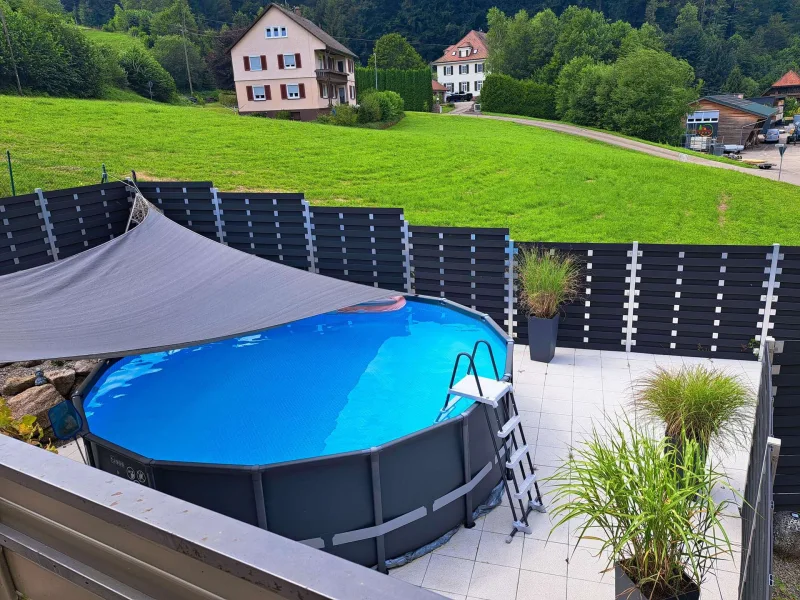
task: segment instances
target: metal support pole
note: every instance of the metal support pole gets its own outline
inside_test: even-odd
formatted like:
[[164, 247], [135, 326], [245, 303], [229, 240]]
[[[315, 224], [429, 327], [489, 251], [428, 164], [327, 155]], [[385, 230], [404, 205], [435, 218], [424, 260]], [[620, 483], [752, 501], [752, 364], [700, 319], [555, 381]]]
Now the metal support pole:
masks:
[[211, 188], [212, 198], [212, 202], [214, 206], [214, 213], [218, 239], [220, 243], [225, 243], [224, 236], [222, 217], [221, 200], [218, 195], [219, 190], [216, 188]]
[[35, 192], [38, 196], [43, 219], [45, 223], [45, 227], [54, 262], [59, 260], [55, 237], [50, 219], [50, 214], [47, 205], [46, 199], [41, 188], [36, 188]]
[[102, 172], [101, 183], [108, 183], [108, 175], [105, 164], [103, 162], [102, 167]]
[[[471, 471], [469, 430], [468, 419], [462, 415], [462, 434], [464, 479], [465, 485], [470, 483], [472, 476]], [[475, 522], [473, 518], [473, 506], [472, 489], [464, 495], [466, 516], [465, 519], [465, 528], [470, 529], [475, 526]]]
[[412, 286], [411, 266], [410, 267], [411, 259], [411, 254], [409, 226], [408, 222], [403, 215], [401, 215], [402, 223], [402, 228], [404, 260], [405, 282], [406, 292], [412, 295], [413, 291]]
[[774, 300], [774, 291], [776, 287], [776, 278], [779, 272], [778, 265], [780, 258], [780, 244], [776, 243], [773, 246], [770, 265], [768, 273], [769, 275], [766, 284], [767, 289], [765, 297], [764, 312], [759, 343], [759, 357], [762, 357], [768, 340], [771, 317], [772, 307]]
[[[375, 526], [383, 525], [382, 500], [380, 478], [379, 453], [377, 448], [372, 448], [370, 457], [373, 499], [373, 506]], [[385, 575], [388, 571], [386, 565], [385, 536], [381, 534], [375, 537], [376, 544], [377, 564], [377, 570]]]
[[10, 179], [11, 188], [12, 196], [16, 196], [14, 178], [10, 152], [8, 149], [6, 152], [7, 163]]
[[305, 231], [305, 237], [307, 244], [307, 250], [310, 264], [309, 271], [313, 273], [317, 273], [316, 269], [314, 248], [313, 239], [310, 208], [308, 200], [302, 200]]
[[265, 530], [268, 530], [266, 507], [262, 477], [262, 473], [255, 469], [252, 474], [252, 478], [256, 511], [258, 527]]
[[515, 260], [515, 245], [513, 240], [509, 236], [507, 253], [508, 251], [508, 282], [507, 305], [507, 332], [509, 336], [513, 337], [514, 321], [514, 312], [515, 284], [514, 280], [515, 276], [514, 264]]
[[636, 298], [636, 282], [638, 270], [638, 257], [639, 253], [638, 246], [638, 241], [634, 241], [632, 245], [630, 271], [630, 277], [628, 293], [628, 310], [626, 320], [626, 331], [625, 352], [631, 352], [633, 344]]

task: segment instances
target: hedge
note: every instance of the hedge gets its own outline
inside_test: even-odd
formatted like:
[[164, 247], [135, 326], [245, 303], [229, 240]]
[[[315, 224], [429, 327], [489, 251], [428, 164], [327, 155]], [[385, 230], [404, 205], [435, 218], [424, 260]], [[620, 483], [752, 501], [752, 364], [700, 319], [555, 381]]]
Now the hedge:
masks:
[[[378, 91], [395, 91], [403, 98], [405, 110], [416, 111], [430, 111], [433, 102], [432, 85], [432, 73], [429, 68], [404, 70], [398, 69], [378, 69]], [[355, 77], [359, 103], [364, 94], [375, 89], [375, 69], [357, 67]]]
[[507, 75], [497, 74], [491, 74], [486, 77], [481, 90], [480, 101], [482, 111], [503, 113], [547, 119], [555, 119], [555, 88], [551, 85], [530, 80], [517, 80]]

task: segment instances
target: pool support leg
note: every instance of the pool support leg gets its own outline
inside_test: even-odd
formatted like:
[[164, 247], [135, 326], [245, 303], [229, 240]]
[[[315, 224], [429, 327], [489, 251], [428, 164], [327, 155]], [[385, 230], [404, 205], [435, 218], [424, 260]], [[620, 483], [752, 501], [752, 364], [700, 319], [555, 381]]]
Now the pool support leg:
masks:
[[[383, 524], [381, 487], [380, 484], [380, 476], [379, 453], [376, 448], [372, 448], [370, 453], [372, 483], [373, 501], [374, 520], [376, 526]], [[387, 574], [388, 570], [386, 564], [385, 538], [383, 534], [376, 536], [377, 570], [382, 573]]]
[[[466, 486], [471, 480], [472, 476], [471, 472], [470, 449], [470, 445], [468, 419], [461, 416], [462, 420], [463, 463], [464, 471], [464, 480]], [[465, 508], [466, 514], [464, 527], [470, 529], [475, 527], [475, 522], [473, 516], [473, 504], [472, 491], [465, 493]]]

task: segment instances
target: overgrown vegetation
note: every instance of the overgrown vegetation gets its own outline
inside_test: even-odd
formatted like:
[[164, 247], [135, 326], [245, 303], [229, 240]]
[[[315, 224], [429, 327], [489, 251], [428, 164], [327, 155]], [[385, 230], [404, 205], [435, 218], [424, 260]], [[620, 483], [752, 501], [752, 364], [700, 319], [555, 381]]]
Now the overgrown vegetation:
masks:
[[[573, 136], [507, 122], [410, 112], [392, 128], [378, 131], [352, 127], [323, 127], [316, 124], [258, 118], [243, 118], [226, 109], [184, 107], [151, 103], [118, 103], [67, 99], [0, 97], [0, 150], [11, 149], [17, 194], [98, 183], [103, 162], [114, 177], [127, 177], [134, 168], [141, 179], [210, 180], [221, 190], [303, 192], [313, 204], [401, 207], [410, 223], [421, 225], [507, 227], [516, 241], [618, 242], [719, 244], [800, 245], [800, 210], [796, 186], [730, 171], [667, 160]], [[0, 196], [11, 195], [7, 171], [0, 168]], [[724, 223], [719, 221], [719, 204], [722, 198], [727, 206]], [[289, 145], [268, 143], [272, 139], [290, 140]]]
[[10, 408], [4, 398], [0, 396], [0, 433], [35, 446], [40, 447], [55, 452], [55, 449], [50, 442], [44, 438], [44, 431], [34, 415], [25, 415], [20, 418], [14, 418]]
[[404, 103], [399, 94], [391, 91], [385, 91], [379, 92], [372, 91], [363, 95], [360, 105], [356, 108], [350, 105], [338, 105], [333, 108], [330, 115], [319, 115], [317, 122], [345, 126], [381, 124], [390, 125], [399, 121], [404, 115]]
[[576, 527], [579, 540], [596, 540], [609, 558], [609, 568], [616, 562], [649, 600], [665, 600], [699, 588], [717, 559], [731, 554], [731, 544], [721, 522], [726, 509], [735, 512], [736, 504], [729, 500], [715, 501], [714, 488], [727, 482], [724, 474], [706, 465], [706, 454], [695, 439], [683, 438], [679, 449], [666, 438], [641, 429], [626, 420], [594, 430], [587, 441], [577, 447], [569, 459], [549, 480], [554, 487], [551, 512], [558, 527], [569, 521]]
[[541, 249], [524, 249], [521, 253], [518, 276], [522, 290], [521, 298], [524, 306], [532, 316], [544, 319], [550, 319], [556, 316], [563, 305], [575, 299], [578, 292], [580, 281], [580, 266], [573, 256]]

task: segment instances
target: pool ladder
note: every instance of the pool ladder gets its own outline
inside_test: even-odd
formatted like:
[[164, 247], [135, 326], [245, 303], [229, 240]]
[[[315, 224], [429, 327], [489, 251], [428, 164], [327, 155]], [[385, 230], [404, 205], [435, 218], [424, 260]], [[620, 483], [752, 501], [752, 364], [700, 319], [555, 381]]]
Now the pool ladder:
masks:
[[[532, 533], [528, 520], [531, 512], [546, 512], [541, 496], [532, 459], [514, 396], [513, 385], [509, 376], [500, 378], [491, 346], [486, 340], [480, 340], [475, 343], [472, 353], [460, 352], [456, 358], [445, 403], [436, 420], [440, 420], [449, 413], [461, 398], [468, 398], [482, 404], [498, 464], [505, 464], [506, 473], [503, 482], [512, 512], [513, 528], [506, 540], [508, 544], [517, 532]], [[479, 376], [475, 363], [475, 358], [480, 347], [486, 345], [494, 372], [494, 379]], [[466, 376], [455, 383], [461, 358], [468, 361], [469, 366]], [[526, 475], [525, 462], [529, 468]], [[520, 512], [518, 519], [516, 503]], [[506, 417], [501, 419], [501, 411]], [[508, 484], [512, 481], [513, 489]]]

